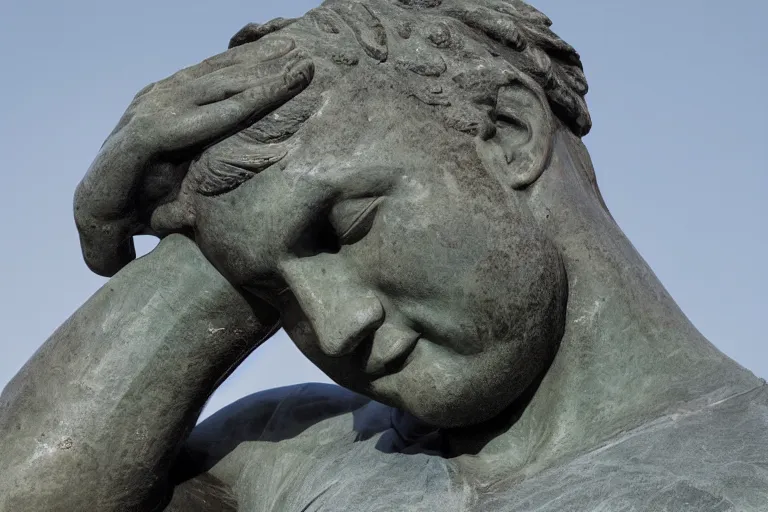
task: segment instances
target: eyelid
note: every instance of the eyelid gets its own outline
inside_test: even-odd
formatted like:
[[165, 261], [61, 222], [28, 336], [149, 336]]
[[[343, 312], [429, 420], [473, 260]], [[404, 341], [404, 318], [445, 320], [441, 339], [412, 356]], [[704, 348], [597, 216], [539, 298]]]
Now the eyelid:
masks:
[[331, 223], [339, 235], [339, 239], [342, 244], [351, 244], [357, 241], [367, 234], [367, 229], [363, 233], [359, 228], [367, 222], [372, 220], [379, 206], [384, 198], [378, 197], [376, 198], [364, 198], [370, 201], [353, 219], [346, 228], [340, 225], [344, 219], [339, 219], [338, 209], [346, 202], [357, 202], [364, 199], [350, 200], [341, 203], [334, 208], [331, 213]]

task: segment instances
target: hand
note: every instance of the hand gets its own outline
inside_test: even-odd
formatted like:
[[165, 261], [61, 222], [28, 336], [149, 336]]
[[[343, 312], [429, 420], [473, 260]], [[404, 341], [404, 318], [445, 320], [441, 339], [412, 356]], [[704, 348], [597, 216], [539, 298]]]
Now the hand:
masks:
[[75, 193], [75, 216], [85, 263], [98, 274], [110, 277], [135, 258], [132, 236], [139, 234], [160, 235], [149, 226], [154, 209], [172, 202], [177, 194], [190, 160], [207, 146], [236, 132], [268, 114], [306, 88], [313, 77], [314, 66], [304, 53], [296, 50], [293, 40], [266, 37], [260, 41], [237, 47], [183, 70], [164, 80], [150, 85], [139, 92], [102, 148]]

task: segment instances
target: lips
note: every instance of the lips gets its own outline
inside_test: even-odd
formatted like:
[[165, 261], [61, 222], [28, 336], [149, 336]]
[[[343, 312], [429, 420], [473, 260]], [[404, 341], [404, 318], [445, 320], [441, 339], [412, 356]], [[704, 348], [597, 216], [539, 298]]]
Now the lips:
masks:
[[370, 375], [375, 376], [381, 376], [397, 372], [403, 368], [418, 342], [421, 336], [414, 332], [405, 332], [398, 329], [396, 334], [383, 326], [375, 334], [372, 345], [370, 354], [365, 366], [365, 372]]

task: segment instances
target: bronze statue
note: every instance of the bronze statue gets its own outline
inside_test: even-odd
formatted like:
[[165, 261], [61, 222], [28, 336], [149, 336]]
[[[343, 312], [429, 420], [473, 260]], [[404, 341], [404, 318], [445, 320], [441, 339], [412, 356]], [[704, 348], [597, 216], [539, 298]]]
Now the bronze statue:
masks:
[[[230, 50], [141, 90], [107, 141], [75, 194], [75, 215], [87, 264], [112, 279], [56, 331], [7, 387], [0, 400], [0, 452], [7, 468], [0, 475], [0, 511], [352, 511], [755, 511], [768, 509], [768, 399], [765, 383], [719, 352], [688, 321], [616, 224], [602, 200], [583, 138], [592, 127], [586, 104], [587, 85], [578, 53], [552, 32], [548, 18], [520, 0], [329, 0], [303, 17], [247, 26], [232, 39]], [[281, 326], [308, 358], [341, 386], [307, 385], [266, 391], [238, 401], [195, 427], [203, 403], [233, 368]], [[164, 239], [153, 253], [136, 261], [131, 236], [150, 233]]]

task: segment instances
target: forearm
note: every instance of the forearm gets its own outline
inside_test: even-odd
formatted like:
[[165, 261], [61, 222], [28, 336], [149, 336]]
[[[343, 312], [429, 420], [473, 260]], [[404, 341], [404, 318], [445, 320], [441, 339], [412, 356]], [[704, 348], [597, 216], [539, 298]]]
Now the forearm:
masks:
[[0, 450], [4, 467], [0, 475], [0, 510], [149, 510], [165, 491], [164, 481], [178, 446], [192, 427], [204, 403], [221, 378], [273, 329], [275, 316], [260, 320], [253, 315], [251, 305], [214, 270], [192, 243], [180, 236], [171, 236], [150, 255], [129, 265], [109, 282], [60, 327], [11, 382], [0, 398]]

